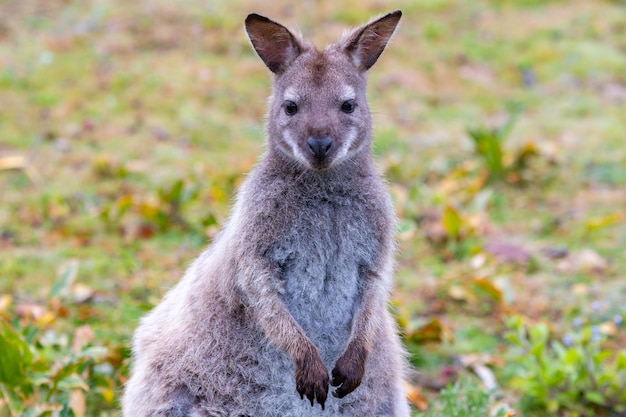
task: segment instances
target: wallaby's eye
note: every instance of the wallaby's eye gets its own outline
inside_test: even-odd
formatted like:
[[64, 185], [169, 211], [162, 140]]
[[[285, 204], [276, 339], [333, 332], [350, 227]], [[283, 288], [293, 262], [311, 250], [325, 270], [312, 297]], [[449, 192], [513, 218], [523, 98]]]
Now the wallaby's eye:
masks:
[[284, 102], [284, 110], [287, 115], [295, 115], [298, 111], [298, 107], [296, 103], [288, 100]]
[[345, 100], [341, 106], [341, 111], [348, 114], [354, 112], [355, 108], [356, 108], [356, 104], [354, 100], [347, 100], [346, 102]]

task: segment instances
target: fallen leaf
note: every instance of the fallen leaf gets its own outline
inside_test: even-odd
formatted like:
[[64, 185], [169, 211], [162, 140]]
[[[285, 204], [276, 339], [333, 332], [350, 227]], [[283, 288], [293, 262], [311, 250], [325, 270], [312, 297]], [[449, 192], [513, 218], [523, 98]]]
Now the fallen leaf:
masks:
[[428, 409], [428, 401], [426, 397], [422, 393], [420, 388], [409, 383], [405, 383], [406, 396], [409, 402], [415, 407], [419, 410], [423, 412]]
[[30, 303], [17, 304], [15, 308], [15, 313], [18, 317], [29, 320], [37, 320], [43, 316], [46, 312], [46, 308], [38, 304]]
[[75, 417], [84, 417], [86, 412], [86, 402], [84, 394], [82, 390], [76, 389], [71, 392], [69, 398], [69, 402], [70, 408], [74, 413]]
[[95, 294], [95, 290], [85, 284], [81, 283], [78, 283], [72, 286], [71, 291], [73, 298], [76, 303], [84, 303], [91, 300]]
[[25, 172], [29, 178], [33, 183], [39, 183], [40, 177], [39, 173], [33, 165], [28, 164], [26, 157], [22, 155], [10, 155], [6, 156], [0, 157], [0, 171], [5, 170], [21, 170]]
[[94, 339], [95, 335], [91, 327], [87, 325], [84, 325], [79, 327], [75, 330], [71, 348], [73, 353], [77, 354]]
[[499, 241], [485, 243], [484, 249], [485, 251], [495, 257], [498, 261], [515, 263], [523, 265], [529, 261], [530, 255], [525, 249], [518, 245], [511, 243]]
[[611, 320], [603, 323], [598, 326], [600, 333], [609, 336], [613, 336], [617, 335], [618, 330], [617, 326], [614, 321]]
[[8, 309], [11, 305], [13, 301], [12, 296], [8, 294], [3, 294], [0, 298], [0, 311], [7, 311]]
[[495, 376], [492, 370], [486, 366], [481, 364], [474, 364], [471, 368], [476, 375], [478, 376], [482, 383], [484, 388], [487, 390], [492, 390], [497, 388], [498, 386]]
[[494, 301], [499, 304], [501, 304], [503, 300], [503, 296], [502, 291], [499, 287], [488, 279], [484, 278], [477, 278], [473, 280], [474, 285], [483, 293], [490, 297]]
[[497, 382], [493, 371], [486, 365], [494, 363], [490, 355], [482, 353], [471, 354], [463, 355], [459, 358], [462, 365], [466, 368], [470, 369], [478, 376], [486, 390], [496, 389], [498, 386]]
[[574, 272], [583, 272], [600, 274], [607, 270], [609, 265], [607, 260], [592, 249], [587, 248], [579, 251], [573, 252], [568, 257], [561, 260], [556, 264], [557, 269], [561, 272], [569, 273]]
[[460, 213], [453, 206], [449, 205], [444, 209], [441, 220], [443, 228], [450, 239], [456, 239], [460, 236], [463, 223]]
[[440, 321], [436, 317], [430, 321], [417, 329], [411, 332], [408, 337], [411, 341], [417, 344], [422, 344], [430, 342], [441, 342], [443, 333], [443, 327]]
[[472, 257], [470, 261], [470, 264], [473, 269], [478, 269], [484, 266], [486, 262], [487, 258], [484, 254], [480, 253]]
[[25, 156], [20, 155], [11, 155], [9, 156], [5, 156], [0, 158], [0, 170], [20, 169], [24, 169], [27, 165]]
[[56, 320], [56, 316], [54, 313], [50, 311], [45, 311], [41, 316], [37, 318], [36, 323], [37, 327], [45, 327], [49, 325], [55, 321]]
[[624, 213], [620, 211], [621, 212], [616, 212], [603, 216], [599, 217], [595, 217], [587, 220], [585, 225], [587, 230], [591, 231], [615, 225], [621, 223], [624, 219]]
[[459, 301], [467, 301], [471, 296], [463, 286], [457, 285], [452, 285], [448, 290], [448, 295], [453, 299]]

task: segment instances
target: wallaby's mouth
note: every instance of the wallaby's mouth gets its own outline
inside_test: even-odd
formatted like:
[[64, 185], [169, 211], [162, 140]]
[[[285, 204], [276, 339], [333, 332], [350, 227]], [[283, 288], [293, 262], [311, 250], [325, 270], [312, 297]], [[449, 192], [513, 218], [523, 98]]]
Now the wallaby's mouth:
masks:
[[333, 161], [330, 160], [330, 158], [316, 159], [318, 158], [310, 157], [312, 158], [308, 158], [308, 165], [310, 169], [317, 171], [325, 171], [329, 169], [333, 166]]

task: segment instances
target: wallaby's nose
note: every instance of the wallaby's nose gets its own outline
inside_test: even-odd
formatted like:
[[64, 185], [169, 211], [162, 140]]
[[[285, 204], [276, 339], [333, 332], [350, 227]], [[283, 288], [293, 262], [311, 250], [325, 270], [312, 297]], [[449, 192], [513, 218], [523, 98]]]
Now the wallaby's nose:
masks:
[[325, 137], [319, 138], [309, 137], [307, 140], [309, 150], [316, 158], [321, 159], [328, 155], [332, 149], [333, 141], [330, 137]]

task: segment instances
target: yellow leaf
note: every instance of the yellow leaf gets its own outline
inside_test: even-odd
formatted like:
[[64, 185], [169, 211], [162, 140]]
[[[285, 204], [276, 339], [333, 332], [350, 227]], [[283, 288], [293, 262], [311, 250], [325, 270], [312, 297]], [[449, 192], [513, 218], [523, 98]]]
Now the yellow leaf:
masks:
[[112, 389], [108, 388], [102, 390], [101, 394], [105, 401], [111, 404], [114, 403], [115, 399], [115, 395]]
[[610, 214], [603, 216], [592, 218], [586, 221], [586, 226], [587, 230], [591, 231], [618, 224], [624, 220], [624, 214], [621, 212], [615, 212]]
[[462, 220], [461, 216], [455, 208], [448, 204], [444, 210], [442, 217], [442, 224], [446, 232], [449, 237], [455, 239], [459, 237], [461, 232]]
[[55, 321], [56, 317], [54, 313], [50, 311], [45, 311], [41, 316], [37, 318], [36, 322], [37, 326], [41, 327], [45, 327]]

